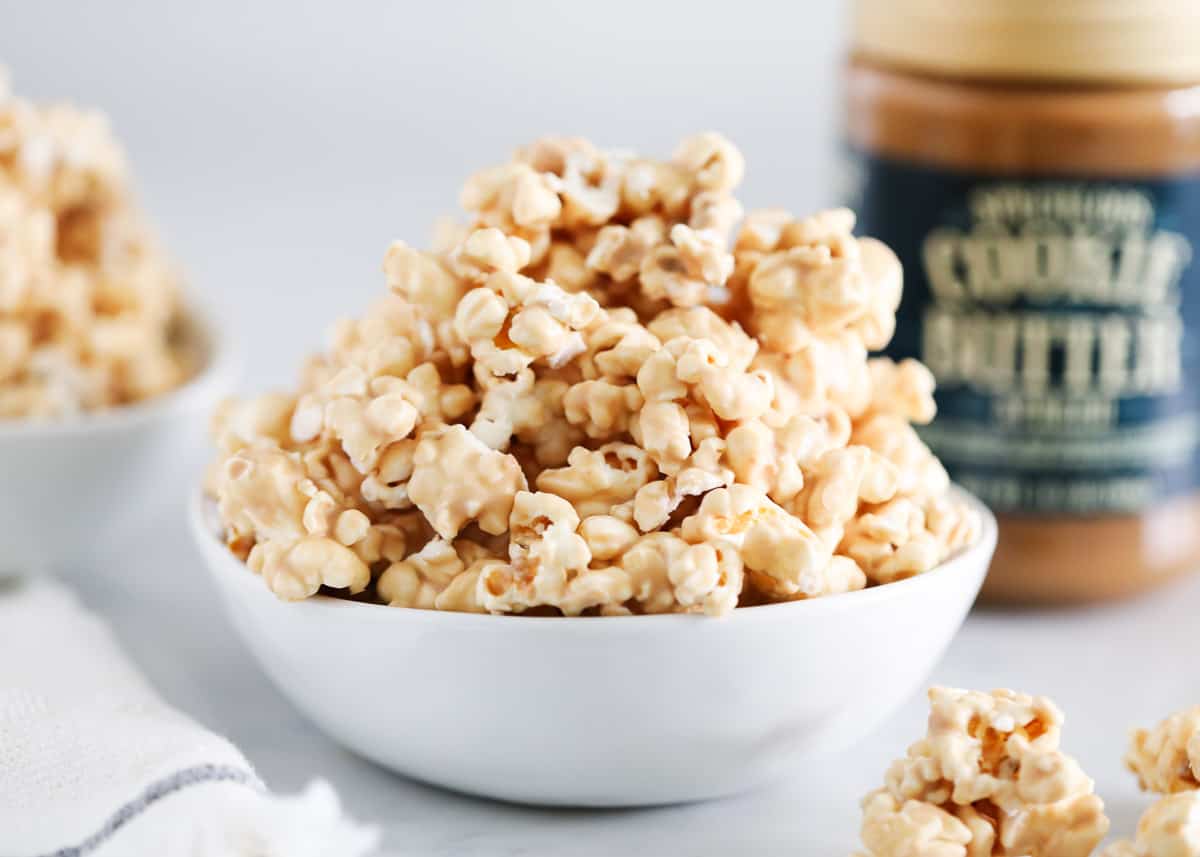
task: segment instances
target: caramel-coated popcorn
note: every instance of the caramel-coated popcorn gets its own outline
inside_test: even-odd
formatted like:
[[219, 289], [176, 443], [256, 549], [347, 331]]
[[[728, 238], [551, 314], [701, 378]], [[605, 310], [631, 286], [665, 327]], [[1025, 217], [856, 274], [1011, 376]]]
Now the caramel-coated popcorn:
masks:
[[[820, 597], [921, 574], [975, 541], [980, 523], [911, 427], [933, 417], [932, 378], [920, 364], [868, 357], [890, 337], [900, 286], [900, 263], [881, 243], [852, 235], [853, 214], [839, 209], [799, 220], [780, 210], [744, 214], [733, 193], [746, 168], [740, 152], [719, 134], [686, 138], [667, 161], [605, 151], [580, 138], [548, 137], [468, 179], [460, 198], [470, 222], [440, 226], [432, 251], [394, 242], [383, 262], [389, 292], [362, 318], [337, 324], [330, 350], [307, 363], [296, 392], [225, 404], [213, 421], [221, 456], [210, 480], [229, 544], [283, 598], [305, 597], [325, 586], [401, 607], [500, 613], [615, 615], [686, 612], [723, 615], [739, 604]], [[947, 836], [936, 816], [898, 802], [887, 811], [934, 841]], [[0, 355], [24, 353], [25, 343], [0, 325]], [[14, 240], [37, 250], [44, 238], [33, 221]], [[1012, 836], [1036, 837], [1037, 821], [1021, 821]], [[954, 824], [976, 824], [960, 812]]]
[[1142, 789], [1163, 796], [1146, 810], [1139, 821], [1134, 839], [1115, 841], [1103, 851], [1101, 857], [1200, 857], [1200, 705], [1171, 715], [1151, 729], [1135, 729], [1125, 759], [1127, 767], [1136, 775]]
[[1049, 700], [1003, 690], [986, 693], [935, 687], [929, 694], [931, 706], [927, 735], [909, 748], [906, 758], [896, 761], [887, 772], [883, 788], [867, 796], [863, 803], [862, 839], [866, 850], [862, 857], [1087, 857], [1106, 835], [1109, 825], [1101, 800], [1093, 793], [1093, 783], [1072, 759], [1059, 750], [1062, 715]]
[[190, 375], [194, 358], [183, 345], [184, 331], [177, 277], [133, 200], [124, 156], [102, 115], [64, 105], [39, 105], [0, 91], [0, 418], [54, 418], [134, 403], [177, 387]]
[[1138, 729], [1134, 731], [1125, 760], [1130, 770], [1136, 774], [1142, 789], [1161, 794], [1167, 794], [1200, 789], [1200, 706], [1195, 706], [1170, 716], [1152, 729]]
[[1120, 840], [1107, 847], [1100, 857], [1200, 857], [1200, 790], [1172, 794], [1162, 798], [1148, 809], [1139, 820], [1134, 840]]

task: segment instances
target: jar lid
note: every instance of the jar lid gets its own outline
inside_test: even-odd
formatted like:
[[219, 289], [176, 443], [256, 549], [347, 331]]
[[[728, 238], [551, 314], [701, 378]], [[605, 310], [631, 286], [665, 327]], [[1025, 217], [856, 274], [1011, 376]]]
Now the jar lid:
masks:
[[854, 0], [852, 29], [855, 48], [869, 57], [911, 69], [962, 76], [1035, 80], [1147, 82], [1200, 82], [1200, 3], [1195, 0]]

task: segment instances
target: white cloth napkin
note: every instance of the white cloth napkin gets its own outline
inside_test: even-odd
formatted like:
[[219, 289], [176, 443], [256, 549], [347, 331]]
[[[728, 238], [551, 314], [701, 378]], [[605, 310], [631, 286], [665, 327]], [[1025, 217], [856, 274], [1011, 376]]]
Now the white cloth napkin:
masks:
[[204, 729], [164, 703], [125, 657], [105, 625], [79, 605], [72, 593], [49, 578], [0, 582], [0, 857], [312, 857], [360, 857], [375, 850], [379, 832], [346, 819], [330, 786], [318, 781], [294, 798], [268, 793], [245, 758], [232, 744]]

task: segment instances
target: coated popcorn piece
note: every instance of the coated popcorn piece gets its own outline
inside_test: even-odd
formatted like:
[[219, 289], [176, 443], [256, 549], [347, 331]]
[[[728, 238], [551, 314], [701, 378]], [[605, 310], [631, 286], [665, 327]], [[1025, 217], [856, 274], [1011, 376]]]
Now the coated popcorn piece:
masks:
[[856, 337], [846, 332], [834, 336], [812, 340], [795, 352], [785, 355], [763, 352], [754, 359], [752, 367], [771, 375], [776, 394], [766, 419], [774, 425], [799, 414], [813, 416], [826, 414], [835, 409], [844, 411], [848, 417], [860, 418], [870, 405], [872, 392], [866, 349]]
[[371, 580], [368, 567], [349, 546], [365, 537], [370, 523], [360, 511], [342, 508], [334, 499], [305, 478], [297, 457], [263, 445], [240, 450], [224, 463], [214, 481], [218, 507], [227, 528], [227, 538], [234, 549], [245, 551], [248, 566], [261, 574], [271, 590], [286, 600], [298, 600], [316, 593], [322, 585], [361, 592]]
[[665, 301], [675, 307], [693, 307], [710, 300], [721, 304], [722, 289], [734, 268], [734, 258], [726, 249], [720, 237], [710, 233], [694, 230], [685, 224], [676, 224], [669, 232], [670, 243], [660, 244], [642, 258], [639, 271], [643, 293], [652, 300]]
[[770, 415], [764, 415], [763, 419], [741, 421], [726, 437], [726, 459], [738, 482], [756, 487], [765, 492], [775, 502], [794, 512], [796, 499], [808, 482], [805, 470], [812, 470], [826, 453], [840, 449], [849, 435], [849, 421], [845, 421], [845, 434], [830, 420], [797, 414], [778, 426], [769, 425]]
[[899, 802], [885, 790], [879, 790], [868, 795], [862, 802], [863, 816], [861, 834], [866, 853], [860, 853], [854, 857], [969, 857], [968, 847], [972, 842], [972, 831], [952, 814], [934, 805], [914, 800]]
[[867, 447], [894, 464], [898, 477], [897, 494], [923, 499], [946, 496], [951, 481], [942, 464], [904, 418], [886, 413], [870, 414], [864, 421], [854, 425], [850, 443]]
[[[901, 272], [899, 261], [885, 245], [871, 239], [857, 239], [852, 236], [853, 214], [841, 208], [780, 226], [777, 236], [768, 233], [758, 238], [776, 238], [776, 247], [768, 251], [753, 249], [753, 265], [746, 276], [755, 329], [767, 349], [789, 354], [805, 346], [811, 339], [849, 329], [859, 334], [867, 348], [880, 348], [890, 339], [900, 292]], [[750, 246], [767, 242], [751, 238]]]
[[1195, 706], [1172, 715], [1151, 729], [1138, 729], [1133, 732], [1130, 746], [1125, 758], [1126, 766], [1137, 775], [1141, 789], [1161, 794], [1169, 794], [1200, 789], [1200, 706]]
[[[370, 376], [356, 365], [350, 365], [323, 379], [316, 390], [303, 396], [297, 403], [290, 425], [291, 440], [306, 444], [320, 437], [339, 444], [353, 466], [358, 472], [376, 481], [382, 457], [410, 445], [403, 443], [412, 438], [418, 425], [432, 425], [460, 417], [475, 404], [475, 394], [464, 385], [445, 385], [437, 368], [431, 363], [423, 363], [400, 377], [393, 375]], [[381, 480], [395, 487], [394, 477]], [[395, 470], [394, 460], [387, 469]]]
[[629, 615], [631, 611], [626, 605], [634, 595], [634, 582], [628, 572], [616, 566], [584, 569], [568, 583], [558, 605], [566, 616], [577, 616], [591, 609], [600, 615]]
[[448, 255], [449, 266], [462, 280], [476, 284], [484, 284], [491, 275], [498, 273], [514, 274], [529, 264], [532, 252], [529, 243], [522, 238], [510, 236], [495, 228], [483, 228], [471, 232]]
[[951, 494], [946, 493], [926, 498], [923, 506], [926, 530], [938, 541], [941, 556], [944, 560], [978, 541], [982, 526], [982, 520], [978, 511], [962, 498]]
[[720, 238], [722, 242], [727, 243], [730, 235], [743, 214], [743, 207], [739, 201], [723, 192], [715, 190], [705, 190], [692, 197], [687, 225], [693, 230]]
[[618, 384], [603, 379], [582, 381], [570, 387], [563, 400], [564, 410], [567, 421], [581, 428], [590, 438], [605, 440], [628, 432], [632, 418], [642, 410], [644, 402], [641, 392], [634, 383]]
[[558, 194], [562, 204], [561, 214], [554, 224], [566, 228], [600, 226], [608, 222], [619, 209], [624, 158], [604, 152], [586, 140], [576, 137], [546, 137], [517, 152], [516, 161], [529, 165], [543, 176]]
[[[389, 247], [385, 255], [383, 267], [389, 289], [419, 311], [420, 317], [428, 323], [453, 317], [455, 308], [467, 288], [441, 258], [412, 248], [402, 241], [395, 241]], [[481, 265], [496, 261], [485, 255], [491, 238], [493, 244], [498, 239], [509, 253], [516, 255], [521, 251], [519, 245], [510, 246], [498, 230], [484, 230], [482, 234], [473, 233], [463, 236], [458, 247], [470, 247], [475, 254], [467, 253], [467, 261], [474, 261]], [[363, 321], [370, 325], [374, 319], [388, 313], [374, 312]], [[408, 333], [417, 343], [429, 336], [415, 336], [402, 328], [398, 333]], [[509, 260], [507, 265], [515, 270], [516, 260]], [[461, 258], [464, 251], [456, 249], [460, 256], [460, 264], [467, 264]]]
[[921, 508], [907, 498], [898, 498], [873, 508], [846, 524], [838, 550], [856, 561], [872, 582], [880, 584], [911, 577], [929, 570], [938, 565], [947, 552], [935, 536], [926, 529], [925, 516]]
[[812, 461], [805, 473], [805, 485], [794, 505], [799, 515], [812, 526], [819, 529], [841, 528], [857, 515], [861, 503], [874, 504], [885, 503], [896, 494], [899, 476], [894, 465], [868, 447], [852, 445], [827, 451]]
[[556, 185], [547, 173], [539, 172], [528, 164], [517, 162], [486, 169], [469, 178], [461, 192], [459, 201], [462, 208], [478, 213], [482, 222], [506, 231], [517, 229], [538, 231], [547, 230], [557, 223], [563, 207], [556, 190]]
[[[327, 386], [337, 374], [347, 367], [355, 367], [371, 378], [387, 375], [403, 376], [419, 365], [429, 362], [447, 369], [461, 364], [461, 359], [469, 355], [464, 345], [445, 336], [451, 329], [435, 322], [428, 309], [423, 309], [400, 294], [392, 293], [376, 302], [365, 317], [355, 320], [340, 320], [333, 327], [329, 353], [309, 359], [303, 370], [301, 387], [304, 392], [317, 391]], [[307, 414], [304, 419], [312, 420], [315, 415]], [[302, 431], [296, 439], [305, 437]]]
[[1001, 689], [990, 693], [935, 687], [929, 693], [931, 708], [927, 735], [909, 748], [908, 754], [889, 768], [883, 789], [864, 800], [863, 841], [870, 857], [898, 854], [924, 854], [922, 846], [943, 848], [946, 854], [1040, 857], [1088, 857], [1107, 832], [1109, 824], [1091, 781], [1074, 761], [1059, 749], [1062, 715], [1051, 701]]
[[586, 257], [586, 265], [590, 270], [609, 276], [615, 283], [627, 283], [639, 275], [643, 264], [654, 250], [667, 242], [667, 226], [661, 217], [649, 215], [634, 220], [629, 226], [617, 225], [608, 225], [599, 230], [594, 243]]
[[838, 583], [845, 573], [845, 568], [835, 568], [836, 575], [828, 575], [832, 551], [807, 525], [772, 502], [760, 491], [749, 486], [735, 484], [729, 487], [713, 490], [706, 494], [697, 511], [681, 523], [682, 538], [692, 544], [727, 542], [737, 549], [746, 570], [756, 574], [756, 584], [777, 597], [812, 597], [844, 590]]
[[605, 308], [596, 322], [584, 331], [585, 349], [575, 362], [585, 379], [603, 379], [621, 383], [635, 378], [641, 366], [651, 355], [662, 347], [662, 342], [641, 324], [634, 311], [626, 307]]
[[709, 408], [721, 419], [730, 421], [754, 419], [764, 414], [770, 406], [774, 393], [771, 377], [765, 372], [739, 366], [734, 357], [722, 350], [713, 341], [681, 336], [669, 341], [643, 364], [637, 375], [638, 386], [647, 402], [668, 402], [692, 399]]
[[514, 374], [537, 362], [553, 369], [561, 367], [583, 352], [586, 346], [581, 332], [597, 319], [601, 311], [595, 300], [588, 295], [567, 293], [552, 282], [538, 282], [518, 274], [499, 272], [488, 278], [487, 284], [466, 294], [455, 311], [454, 328], [463, 341], [469, 344], [473, 358], [497, 376]]
[[576, 531], [581, 521], [571, 504], [562, 498], [549, 493], [520, 491], [514, 500], [508, 527], [511, 539], [508, 562], [499, 561], [486, 564], [481, 568], [477, 588], [479, 603], [491, 612], [519, 612], [532, 607], [561, 604], [569, 582], [587, 569], [592, 557], [585, 541]]
[[724, 357], [730, 367], [742, 371], [749, 368], [758, 351], [758, 343], [742, 329], [739, 323], [727, 321], [707, 307], [697, 307], [668, 309], [658, 314], [646, 325], [646, 329], [662, 343], [683, 337], [711, 342]]
[[427, 432], [422, 436], [414, 452], [413, 469], [408, 485], [408, 496], [442, 538], [452, 539], [468, 521], [477, 521], [484, 533], [501, 534], [508, 530], [508, 518], [517, 492], [527, 489], [525, 478], [515, 458], [487, 447], [462, 425], [452, 425]]
[[466, 570], [466, 564], [453, 543], [441, 538], [434, 538], [417, 551], [400, 560], [392, 562], [380, 576], [376, 585], [380, 598], [391, 606], [413, 607], [431, 609], [436, 608], [436, 599], [457, 576]]
[[1200, 857], [1200, 792], [1194, 790], [1169, 795], [1160, 799], [1145, 812], [1138, 823], [1135, 839], [1115, 841], [1101, 853], [1101, 857]]
[[869, 408], [872, 413], [888, 413], [916, 424], [928, 424], [936, 414], [936, 405], [933, 397], [935, 380], [928, 368], [910, 357], [897, 363], [888, 358], [873, 358], [867, 363], [870, 376], [871, 396]]
[[470, 426], [470, 431], [491, 448], [506, 452], [514, 436], [542, 426], [551, 418], [542, 399], [536, 393], [537, 378], [532, 370], [525, 369], [510, 377], [497, 378], [487, 373], [477, 380], [477, 385], [484, 389], [477, 412]]
[[632, 588], [632, 599], [643, 613], [686, 612], [703, 612], [718, 616], [734, 607], [742, 587], [742, 564], [732, 544], [691, 544], [675, 535], [665, 532], [653, 532], [643, 536], [619, 558], [617, 565], [628, 575]]
[[732, 471], [722, 465], [724, 442], [714, 436], [702, 440], [694, 452], [676, 468], [671, 468], [666, 478], [648, 483], [639, 490], [633, 501], [633, 519], [644, 533], [664, 527], [687, 498], [697, 498], [718, 487], [730, 485], [733, 479]]
[[322, 586], [347, 590], [354, 595], [364, 590], [371, 579], [367, 565], [352, 550], [330, 538], [306, 537], [292, 543], [286, 544], [269, 541], [256, 544], [247, 558], [247, 565], [262, 576], [269, 589], [283, 600], [301, 600], [317, 593]]
[[739, 150], [726, 137], [714, 132], [705, 132], [683, 139], [675, 151], [671, 160], [693, 177], [695, 184], [706, 191], [730, 192], [739, 185], [744, 175], [745, 161]]
[[625, 443], [608, 443], [592, 451], [579, 445], [571, 451], [565, 467], [545, 469], [538, 475], [536, 484], [539, 490], [555, 494], [569, 501], [582, 518], [608, 514], [614, 507], [633, 499], [640, 489], [658, 477], [658, 471], [653, 461], [641, 447]]
[[225, 526], [227, 541], [234, 543], [246, 540], [293, 542], [304, 535], [303, 515], [310, 498], [305, 492], [307, 476], [297, 455], [287, 453], [267, 445], [258, 445], [239, 450], [218, 467], [214, 482], [214, 491], [219, 513]]

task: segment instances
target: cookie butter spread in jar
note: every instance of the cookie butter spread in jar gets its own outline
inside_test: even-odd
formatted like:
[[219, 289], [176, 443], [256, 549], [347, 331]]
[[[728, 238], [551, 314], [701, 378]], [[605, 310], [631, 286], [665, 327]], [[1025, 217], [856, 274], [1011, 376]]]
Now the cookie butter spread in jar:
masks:
[[923, 360], [936, 375], [938, 418], [921, 432], [956, 480], [988, 502], [1001, 516], [1000, 546], [984, 593], [1004, 601], [1080, 601], [1130, 594], [1200, 565], [1200, 265], [1194, 258], [1200, 224], [1200, 5], [1190, 0], [858, 0], [853, 15], [853, 48], [846, 77], [849, 202], [860, 212], [859, 228], [894, 248], [904, 264], [906, 283], [889, 356]]

